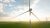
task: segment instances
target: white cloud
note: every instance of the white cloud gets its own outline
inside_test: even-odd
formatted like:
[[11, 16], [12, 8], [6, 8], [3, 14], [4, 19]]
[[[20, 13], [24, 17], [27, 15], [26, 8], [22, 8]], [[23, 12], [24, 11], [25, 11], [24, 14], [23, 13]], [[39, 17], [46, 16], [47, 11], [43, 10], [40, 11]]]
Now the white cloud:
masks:
[[3, 0], [0, 0], [1, 3]]
[[33, 1], [33, 2], [31, 6], [32, 9], [36, 7], [37, 3], [41, 0], [37, 0]]
[[10, 0], [3, 0], [4, 3], [10, 3]]
[[17, 2], [15, 0], [11, 0], [11, 2]]
[[4, 4], [0, 3], [0, 12], [3, 12], [3, 5]]

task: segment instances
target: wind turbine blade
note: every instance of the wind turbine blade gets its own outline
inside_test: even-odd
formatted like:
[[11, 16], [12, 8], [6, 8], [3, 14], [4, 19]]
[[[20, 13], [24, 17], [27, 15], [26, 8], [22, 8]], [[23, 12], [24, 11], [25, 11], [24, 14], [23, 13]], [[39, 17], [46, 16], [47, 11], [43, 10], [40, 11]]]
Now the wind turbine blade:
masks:
[[14, 17], [12, 17], [13, 19], [25, 13], [30, 12], [28, 11], [25, 12]]
[[36, 18], [40, 21], [40, 20], [35, 14], [31, 12]]
[[17, 15], [17, 17], [26, 13], [30, 11], [27, 11], [21, 14]]

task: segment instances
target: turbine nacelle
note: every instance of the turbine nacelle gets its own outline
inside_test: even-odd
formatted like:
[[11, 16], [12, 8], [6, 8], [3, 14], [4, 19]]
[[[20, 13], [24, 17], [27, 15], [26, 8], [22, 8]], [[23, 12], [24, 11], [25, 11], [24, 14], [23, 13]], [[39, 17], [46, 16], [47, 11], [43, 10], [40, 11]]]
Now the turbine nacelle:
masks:
[[30, 8], [29, 11], [30, 13], [32, 10], [32, 8]]

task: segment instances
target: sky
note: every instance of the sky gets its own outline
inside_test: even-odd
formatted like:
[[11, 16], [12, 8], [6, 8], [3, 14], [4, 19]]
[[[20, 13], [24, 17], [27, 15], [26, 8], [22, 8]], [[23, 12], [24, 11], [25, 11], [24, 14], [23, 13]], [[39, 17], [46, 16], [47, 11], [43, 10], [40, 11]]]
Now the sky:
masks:
[[[29, 16], [29, 12], [28, 12], [24, 14], [21, 13], [23, 13], [29, 10], [29, 0], [0, 0], [0, 17], [1, 21], [18, 21], [16, 20], [21, 21], [28, 21], [30, 17], [33, 22], [34, 20], [37, 21], [39, 20], [37, 19], [36, 18], [34, 15]], [[32, 8], [32, 12], [42, 21], [45, 21], [46, 20], [46, 16], [47, 18], [50, 17], [50, 7], [49, 9], [50, 5], [50, 0], [30, 0], [30, 7]], [[20, 14], [21, 14], [23, 15], [17, 16]], [[48, 20], [50, 21], [49, 18]]]

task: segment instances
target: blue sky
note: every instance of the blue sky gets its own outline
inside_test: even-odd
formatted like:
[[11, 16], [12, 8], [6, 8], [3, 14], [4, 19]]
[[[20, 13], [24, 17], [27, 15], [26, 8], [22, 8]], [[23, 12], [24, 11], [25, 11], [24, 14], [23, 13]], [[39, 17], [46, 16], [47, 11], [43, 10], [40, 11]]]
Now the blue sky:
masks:
[[[23, 6], [24, 4], [24, 0], [15, 0], [15, 2], [12, 2], [8, 4], [5, 4], [4, 7], [5, 9], [4, 10], [8, 12], [12, 12], [13, 11], [15, 6]], [[7, 6], [6, 7], [6, 5], [7, 5]]]
[[[3, 1], [4, 0], [0, 0], [0, 4], [1, 3], [4, 4], [4, 6], [2, 7], [4, 7], [3, 11], [6, 13], [11, 13], [14, 9], [15, 11], [14, 7], [16, 6], [20, 6], [24, 5], [24, 0], [11, 0], [11, 2], [7, 4], [5, 4], [4, 3]], [[2, 14], [4, 16], [2, 12], [0, 15]], [[27, 0], [27, 2], [28, 2], [28, 1]], [[25, 2], [25, 4], [26, 4], [26, 3]], [[2, 2], [3, 2], [3, 3], [2, 3]]]

